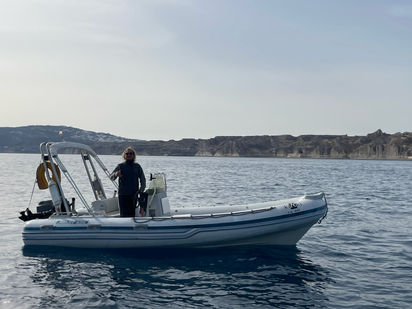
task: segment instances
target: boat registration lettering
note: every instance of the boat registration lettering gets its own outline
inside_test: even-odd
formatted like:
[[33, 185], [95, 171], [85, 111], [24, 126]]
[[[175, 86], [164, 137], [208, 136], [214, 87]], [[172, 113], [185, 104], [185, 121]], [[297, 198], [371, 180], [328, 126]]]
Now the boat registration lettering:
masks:
[[56, 224], [71, 224], [75, 225], [82, 224], [88, 224], [88, 220], [77, 220], [69, 219], [65, 219], [63, 220], [58, 220], [57, 219]]
[[302, 204], [300, 203], [289, 203], [288, 207], [291, 209], [297, 209], [297, 208], [302, 206]]

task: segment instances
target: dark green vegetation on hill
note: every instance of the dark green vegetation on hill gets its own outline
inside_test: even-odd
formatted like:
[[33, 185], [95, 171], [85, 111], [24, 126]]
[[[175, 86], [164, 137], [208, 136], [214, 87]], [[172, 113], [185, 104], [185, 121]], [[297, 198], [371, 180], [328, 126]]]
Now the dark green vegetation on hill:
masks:
[[412, 159], [412, 132], [389, 134], [384, 133], [380, 130], [365, 136], [327, 135], [303, 135], [296, 137], [290, 135], [270, 136], [222, 136], [209, 139], [188, 139], [164, 141], [147, 141], [128, 139], [105, 133], [99, 133], [63, 126], [28, 126], [12, 128], [4, 127], [0, 129], [0, 152], [39, 153], [39, 143], [45, 141], [62, 141], [58, 131], [63, 131], [65, 141], [84, 143], [90, 145], [98, 154], [120, 154], [126, 146], [132, 146], [139, 155], [184, 156], [208, 156], [241, 157], [318, 158], [353, 159]]

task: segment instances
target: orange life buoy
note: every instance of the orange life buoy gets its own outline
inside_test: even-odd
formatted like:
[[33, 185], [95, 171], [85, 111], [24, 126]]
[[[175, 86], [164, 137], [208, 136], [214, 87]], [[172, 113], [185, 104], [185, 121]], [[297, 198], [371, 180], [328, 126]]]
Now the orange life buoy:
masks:
[[[46, 178], [45, 171], [46, 173], [45, 168], [43, 163], [40, 163], [40, 164], [37, 169], [36, 174], [36, 179], [39, 189], [43, 190], [48, 188], [48, 182]], [[56, 182], [57, 182], [56, 176], [54, 175], [51, 164], [50, 162], [46, 162], [46, 167], [50, 170], [52, 175], [52, 179]], [[58, 164], [54, 164], [57, 174], [59, 181], [61, 180], [61, 175], [60, 170], [57, 165]]]

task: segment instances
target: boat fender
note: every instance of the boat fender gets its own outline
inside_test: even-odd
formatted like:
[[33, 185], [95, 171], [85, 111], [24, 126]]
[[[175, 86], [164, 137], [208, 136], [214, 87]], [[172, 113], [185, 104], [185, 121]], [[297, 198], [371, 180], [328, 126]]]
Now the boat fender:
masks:
[[[45, 167], [43, 163], [40, 163], [40, 164], [37, 169], [36, 174], [36, 179], [39, 189], [44, 190], [42, 189], [46, 189], [49, 187], [48, 182], [46, 178], [45, 172]], [[56, 176], [54, 174], [52, 170], [52, 167], [50, 162], [46, 162], [46, 167], [50, 170], [52, 174], [52, 178], [54, 182], [57, 182]], [[59, 181], [61, 180], [61, 175], [60, 170], [57, 165], [58, 164], [54, 164], [57, 174]]]

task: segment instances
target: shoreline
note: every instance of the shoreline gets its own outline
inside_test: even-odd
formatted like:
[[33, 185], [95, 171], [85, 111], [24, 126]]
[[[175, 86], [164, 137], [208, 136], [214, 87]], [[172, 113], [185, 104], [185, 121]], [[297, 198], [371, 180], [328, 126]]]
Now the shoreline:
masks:
[[[125, 148], [130, 146], [135, 149], [137, 155], [162, 156], [209, 157], [224, 157], [281, 158], [337, 159], [384, 160], [403, 160], [408, 161], [412, 160], [412, 132], [388, 134], [378, 130], [365, 136], [329, 135], [301, 135], [296, 137], [291, 135], [230, 136], [219, 136], [208, 139], [189, 139], [162, 141], [146, 141], [134, 139], [126, 139], [108, 134], [102, 134], [69, 127], [47, 126], [29, 126], [31, 127], [7, 128], [0, 128], [0, 153], [39, 153], [39, 143], [46, 141], [59, 141], [64, 140], [88, 145], [100, 155], [111, 154], [120, 154]], [[59, 133], [64, 132], [64, 139]]]
[[[218, 159], [222, 158], [245, 159], [276, 159], [299, 160], [332, 160], [365, 161], [412, 161], [412, 157], [404, 158], [344, 158], [322, 157], [296, 157], [292, 156], [288, 157], [280, 157], [258, 156], [203, 156], [197, 155], [193, 156], [187, 155], [176, 155], [142, 154], [137, 154], [138, 157], [165, 157], [188, 158], [214, 158]], [[0, 152], [0, 155], [38, 155], [41, 153], [29, 152]], [[120, 156], [122, 153], [103, 153], [95, 152], [100, 156]], [[79, 153], [64, 153], [67, 155], [76, 155]]]

